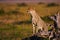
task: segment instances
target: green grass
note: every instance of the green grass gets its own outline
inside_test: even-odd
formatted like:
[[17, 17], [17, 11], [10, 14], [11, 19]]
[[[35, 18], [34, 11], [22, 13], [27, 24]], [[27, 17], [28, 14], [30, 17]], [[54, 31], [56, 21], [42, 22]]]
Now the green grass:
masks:
[[2, 24], [4, 25], [0, 26], [0, 39], [3, 40], [10, 40], [19, 38], [20, 39], [27, 37], [32, 35], [32, 31], [31, 24], [27, 25], [27, 24], [18, 25], [6, 24]]

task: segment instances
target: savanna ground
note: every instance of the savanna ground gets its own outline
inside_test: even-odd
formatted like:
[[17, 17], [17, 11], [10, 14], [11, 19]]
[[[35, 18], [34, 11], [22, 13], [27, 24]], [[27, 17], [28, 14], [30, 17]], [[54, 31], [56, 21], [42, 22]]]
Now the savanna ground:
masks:
[[26, 4], [22, 3], [23, 4], [17, 3], [13, 4], [5, 3], [0, 3], [0, 40], [20, 40], [24, 38], [32, 36], [32, 30], [31, 17], [27, 12], [28, 7], [33, 7], [34, 8], [35, 7], [37, 12], [39, 16], [44, 17], [43, 20], [44, 18], [45, 22], [52, 24], [53, 24], [53, 23], [52, 19], [51, 21], [47, 18], [45, 18], [45, 16], [49, 16], [54, 14], [55, 13], [59, 10], [60, 10], [60, 3], [58, 7], [58, 4], [55, 5], [54, 3], [52, 6], [47, 4], [42, 3], [34, 4], [28, 4], [30, 3]]

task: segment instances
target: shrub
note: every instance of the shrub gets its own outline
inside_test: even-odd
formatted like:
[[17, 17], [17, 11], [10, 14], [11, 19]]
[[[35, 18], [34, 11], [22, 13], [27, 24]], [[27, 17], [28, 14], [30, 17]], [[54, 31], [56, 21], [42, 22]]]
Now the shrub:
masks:
[[48, 7], [57, 6], [60, 6], [58, 4], [54, 3], [50, 3], [46, 6]]
[[18, 10], [12, 10], [7, 13], [8, 15], [20, 13]]
[[50, 18], [48, 17], [50, 16], [43, 16], [45, 17], [41, 17], [43, 21], [44, 20], [46, 22], [54, 21]]
[[45, 4], [43, 2], [39, 2], [38, 4]]
[[28, 5], [25, 3], [21, 3], [19, 4], [18, 2], [17, 6], [19, 7], [24, 6], [24, 7]]
[[14, 24], [19, 24], [17, 25], [22, 24], [31, 24], [33, 22], [30, 20], [26, 20], [28, 21], [20, 21], [12, 23]]
[[4, 11], [1, 7], [0, 11], [0, 15], [4, 14]]

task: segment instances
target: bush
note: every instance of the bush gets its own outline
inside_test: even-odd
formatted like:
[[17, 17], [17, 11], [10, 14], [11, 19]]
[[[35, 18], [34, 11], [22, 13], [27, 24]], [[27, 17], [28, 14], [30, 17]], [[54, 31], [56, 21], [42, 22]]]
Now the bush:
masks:
[[4, 14], [4, 11], [1, 7], [0, 11], [0, 15]]
[[54, 3], [50, 3], [46, 6], [48, 7], [57, 6], [60, 6], [58, 4]]
[[39, 2], [38, 4], [45, 4], [43, 2]]
[[24, 7], [28, 5], [25, 3], [18, 4], [20, 3], [18, 3], [17, 6], [19, 7], [24, 6]]
[[46, 22], [54, 21], [50, 18], [48, 17], [50, 16], [43, 16], [45, 17], [41, 17], [43, 21], [44, 20]]
[[12, 10], [7, 13], [8, 15], [15, 14], [21, 13], [17, 10]]
[[22, 24], [31, 24], [33, 22], [30, 20], [26, 20], [28, 21], [20, 21], [12, 23], [14, 24], [19, 24], [17, 25]]

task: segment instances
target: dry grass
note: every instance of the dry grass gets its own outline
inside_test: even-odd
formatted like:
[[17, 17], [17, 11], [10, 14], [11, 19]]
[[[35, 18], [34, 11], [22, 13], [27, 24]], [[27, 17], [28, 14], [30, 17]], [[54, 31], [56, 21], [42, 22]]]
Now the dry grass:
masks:
[[[17, 39], [15, 40], [21, 40], [23, 38], [28, 37], [32, 35], [32, 24], [30, 23], [31, 24], [26, 24], [22, 23], [24, 24], [18, 24], [20, 25], [17, 24], [13, 25], [15, 24], [10, 25], [13, 21], [14, 22], [28, 21], [31, 21], [31, 17], [30, 16], [27, 12], [28, 7], [32, 7], [31, 6], [36, 8], [36, 10], [40, 17], [41, 16], [45, 16], [53, 14], [57, 12], [57, 10], [60, 10], [60, 6], [50, 7], [46, 7], [46, 4], [39, 4], [41, 5], [35, 4], [28, 4], [28, 6], [22, 7], [18, 7], [17, 4], [9, 4], [9, 5], [2, 3], [4, 4], [0, 4], [0, 8], [3, 8], [5, 10], [5, 14], [6, 13], [12, 10], [17, 10], [22, 13], [12, 14], [10, 15], [4, 14], [0, 16], [0, 22], [4, 22], [5, 24], [1, 24], [0, 25], [0, 36], [1, 34], [0, 39], [5, 40], [11, 40], [9, 39], [13, 40]], [[7, 24], [5, 23], [11, 23], [9, 24]]]

